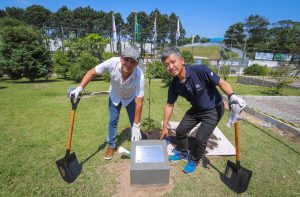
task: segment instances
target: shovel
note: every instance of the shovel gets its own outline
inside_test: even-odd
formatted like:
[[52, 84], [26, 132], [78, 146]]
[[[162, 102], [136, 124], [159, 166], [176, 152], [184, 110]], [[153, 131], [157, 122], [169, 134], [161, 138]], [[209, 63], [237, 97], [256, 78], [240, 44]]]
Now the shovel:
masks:
[[253, 172], [241, 166], [240, 161], [240, 139], [239, 141], [240, 135], [240, 123], [237, 121], [235, 124], [235, 134], [236, 154], [236, 165], [235, 163], [228, 160], [223, 179], [223, 182], [232, 190], [237, 193], [241, 193], [247, 190], [247, 188], [249, 184], [252, 173]]
[[60, 173], [62, 177], [66, 182], [70, 183], [74, 182], [80, 173], [82, 168], [77, 159], [75, 152], [74, 152], [70, 154], [71, 144], [73, 129], [74, 120], [75, 116], [75, 112], [78, 104], [80, 100], [80, 97], [76, 99], [75, 103], [74, 100], [74, 95], [71, 95], [70, 100], [71, 100], [72, 108], [70, 122], [68, 137], [68, 141], [66, 147], [66, 153], [65, 157], [56, 161], [56, 164]]

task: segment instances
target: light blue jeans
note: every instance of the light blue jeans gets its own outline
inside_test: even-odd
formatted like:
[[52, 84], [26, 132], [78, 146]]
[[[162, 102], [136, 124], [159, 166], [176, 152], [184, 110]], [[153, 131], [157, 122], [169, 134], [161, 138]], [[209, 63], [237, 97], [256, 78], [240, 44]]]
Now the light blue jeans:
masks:
[[[117, 129], [119, 118], [120, 112], [122, 105], [121, 101], [116, 107], [112, 102], [110, 98], [109, 99], [109, 113], [110, 117], [108, 129], [108, 137], [107, 139], [108, 147], [112, 148], [116, 148], [115, 140], [117, 133]], [[132, 127], [134, 121], [135, 109], [135, 99], [133, 99], [126, 107], [127, 112], [129, 119], [131, 127]]]

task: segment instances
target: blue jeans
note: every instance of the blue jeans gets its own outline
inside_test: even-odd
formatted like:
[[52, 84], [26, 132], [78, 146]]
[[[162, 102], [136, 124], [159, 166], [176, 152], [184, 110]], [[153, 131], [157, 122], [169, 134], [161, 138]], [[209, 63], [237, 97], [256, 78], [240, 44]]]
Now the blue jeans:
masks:
[[[121, 101], [116, 107], [112, 102], [110, 98], [109, 99], [109, 113], [110, 117], [108, 129], [108, 135], [107, 142], [109, 147], [112, 148], [116, 148], [115, 140], [117, 133], [117, 129], [119, 118], [120, 112], [122, 105]], [[126, 107], [127, 112], [129, 119], [131, 127], [132, 127], [134, 121], [135, 109], [135, 99], [133, 99]]]

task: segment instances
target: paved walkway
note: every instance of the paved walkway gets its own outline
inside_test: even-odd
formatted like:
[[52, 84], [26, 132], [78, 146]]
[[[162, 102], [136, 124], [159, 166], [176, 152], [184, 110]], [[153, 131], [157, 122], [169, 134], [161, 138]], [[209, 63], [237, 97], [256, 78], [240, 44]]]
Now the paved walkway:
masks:
[[300, 127], [300, 96], [241, 96], [246, 102], [248, 106], [254, 109], [262, 112], [269, 115], [293, 124], [297, 126], [298, 127]]

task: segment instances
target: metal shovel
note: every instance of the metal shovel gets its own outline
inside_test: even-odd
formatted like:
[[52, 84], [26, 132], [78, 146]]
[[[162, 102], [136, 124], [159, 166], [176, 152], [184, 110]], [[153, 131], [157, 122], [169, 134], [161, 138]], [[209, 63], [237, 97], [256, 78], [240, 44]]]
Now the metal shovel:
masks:
[[80, 165], [74, 152], [70, 154], [71, 144], [73, 129], [75, 114], [76, 109], [78, 104], [81, 98], [77, 98], [75, 103], [74, 101], [74, 97], [75, 96], [71, 95], [70, 100], [71, 100], [72, 108], [70, 122], [68, 137], [68, 141], [66, 147], [66, 153], [65, 157], [56, 161], [56, 164], [60, 173], [62, 177], [66, 182], [70, 183], [74, 182], [80, 173], [82, 168], [82, 166]]
[[252, 173], [253, 172], [241, 166], [240, 161], [240, 139], [239, 141], [240, 135], [240, 123], [237, 121], [235, 124], [235, 134], [236, 154], [236, 165], [235, 163], [228, 160], [223, 179], [223, 182], [232, 190], [237, 193], [241, 193], [245, 191], [246, 191], [250, 181]]

